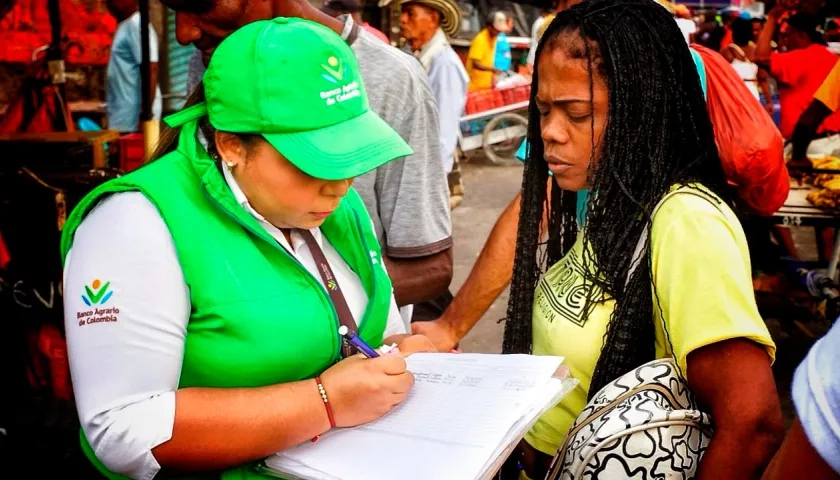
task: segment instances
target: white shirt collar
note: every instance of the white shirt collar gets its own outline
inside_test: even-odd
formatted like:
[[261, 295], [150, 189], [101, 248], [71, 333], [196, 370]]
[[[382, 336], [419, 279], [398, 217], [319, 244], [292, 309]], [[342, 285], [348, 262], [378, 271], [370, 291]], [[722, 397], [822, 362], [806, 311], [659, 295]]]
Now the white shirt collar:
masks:
[[[270, 234], [279, 242], [293, 253], [297, 252], [304, 243], [303, 238], [292, 228], [291, 235], [292, 245], [288, 245], [286, 238], [278, 228], [269, 222], [258, 212], [253, 208], [239, 185], [230, 170], [223, 165], [222, 169], [225, 180], [238, 204], [242, 206], [248, 213], [255, 217], [258, 221], [266, 230]], [[315, 239], [319, 246], [323, 247], [322, 234], [320, 228], [308, 229]]]

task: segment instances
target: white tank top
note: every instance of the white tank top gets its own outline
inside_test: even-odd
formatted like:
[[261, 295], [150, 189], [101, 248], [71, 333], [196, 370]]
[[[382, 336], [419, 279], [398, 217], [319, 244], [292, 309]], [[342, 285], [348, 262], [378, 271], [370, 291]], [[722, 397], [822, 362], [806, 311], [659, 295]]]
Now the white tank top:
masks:
[[745, 60], [740, 60], [736, 58], [731, 62], [732, 66], [754, 96], [759, 100], [759, 91], [757, 81], [758, 65], [748, 60], [744, 51], [737, 44], [730, 44], [728, 47], [741, 55]]

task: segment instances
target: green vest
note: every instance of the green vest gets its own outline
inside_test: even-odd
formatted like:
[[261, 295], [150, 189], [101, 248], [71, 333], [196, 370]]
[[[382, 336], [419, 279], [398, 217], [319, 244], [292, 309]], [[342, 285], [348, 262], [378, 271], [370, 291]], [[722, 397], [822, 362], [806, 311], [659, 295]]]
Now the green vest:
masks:
[[[171, 234], [190, 294], [191, 313], [187, 327], [180, 388], [197, 386], [215, 388], [258, 387], [314, 378], [341, 358], [337, 314], [324, 285], [290, 254], [236, 201], [219, 168], [196, 139], [197, 125], [193, 123], [182, 130], [178, 150], [134, 172], [103, 184], [84, 198], [68, 218], [62, 237], [61, 252], [64, 259], [73, 242], [74, 233], [85, 217], [102, 198], [115, 192], [140, 191], [157, 207]], [[351, 188], [338, 208], [320, 227], [323, 234], [361, 280], [369, 299], [365, 313], [359, 324], [360, 336], [375, 348], [381, 345], [391, 302], [392, 286], [382, 263], [379, 243], [362, 200]], [[82, 436], [83, 448], [92, 462], [110, 478], [123, 478], [106, 471]]]

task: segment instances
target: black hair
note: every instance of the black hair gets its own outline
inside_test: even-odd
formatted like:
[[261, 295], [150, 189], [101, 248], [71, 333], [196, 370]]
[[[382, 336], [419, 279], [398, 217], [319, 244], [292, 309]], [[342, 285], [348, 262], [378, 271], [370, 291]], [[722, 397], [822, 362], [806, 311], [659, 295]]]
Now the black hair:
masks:
[[176, 12], [186, 12], [196, 14], [201, 14], [209, 12], [216, 6], [217, 2], [216, 0], [163, 0], [164, 6]]
[[[161, 122], [161, 129], [157, 144], [150, 158], [150, 162], [161, 158], [177, 148], [181, 130], [180, 126], [173, 128], [168, 126], [165, 122]], [[200, 102], [205, 101], [205, 94], [203, 82], [200, 82], [186, 100], [183, 108], [185, 109]]]
[[[221, 157], [218, 151], [215, 141], [215, 134], [217, 130], [211, 124], [208, 116], [205, 116], [199, 120], [199, 127], [204, 137], [207, 141], [207, 145], [206, 149], [209, 155], [216, 161], [220, 161]], [[259, 134], [227, 132], [237, 137], [243, 145], [246, 153], [246, 157], [250, 158], [253, 148], [266, 140]]]
[[733, 37], [733, 42], [737, 45], [741, 47], [747, 46], [753, 39], [753, 30], [752, 21], [739, 17], [734, 20], [730, 28], [731, 28]]
[[813, 43], [822, 44], [826, 43], [819, 28], [819, 27], [824, 21], [818, 16], [803, 12], [799, 12], [792, 15], [785, 20], [789, 27], [803, 34]]
[[[629, 276], [631, 259], [650, 221], [652, 210], [673, 185], [700, 183], [727, 201], [732, 201], [717, 152], [712, 126], [693, 59], [682, 35], [669, 12], [652, 0], [588, 0], [558, 14], [542, 37], [536, 53], [538, 64], [544, 52], [563, 48], [568, 56], [587, 63], [590, 74], [590, 93], [594, 90], [593, 74], [602, 75], [608, 87], [609, 110], [600, 157], [591, 159], [589, 196], [583, 241], [588, 245], [583, 256], [584, 285], [587, 292], [603, 292], [597, 299], [587, 294], [582, 315], [589, 316], [595, 304], [610, 298], [616, 300], [590, 389], [590, 397], [609, 382], [655, 357], [654, 300], [656, 286], [651, 287], [649, 240], [645, 240], [640, 265]], [[545, 202], [548, 174], [540, 128], [541, 117], [535, 105], [540, 80], [537, 69], [533, 75], [528, 134], [530, 147], [523, 177], [521, 207], [514, 271], [503, 344], [504, 353], [530, 353], [532, 345], [532, 308], [535, 290], [542, 274], [568, 252], [579, 234], [576, 219], [576, 193], [562, 190], [553, 181], [549, 201]], [[540, 225], [546, 203], [549, 207], [546, 249], [540, 249]]]
[[[150, 158], [149, 162], [157, 160], [170, 153], [177, 148], [182, 128], [178, 127], [173, 128], [169, 127], [164, 124], [161, 128], [161, 132], [155, 149]], [[207, 151], [211, 158], [219, 161], [220, 157], [214, 141], [216, 129], [210, 124], [208, 116], [204, 116], [199, 122], [199, 128], [207, 141]], [[246, 150], [250, 152], [259, 142], [264, 141], [264, 138], [260, 134], [240, 133], [234, 133], [243, 144]], [[199, 83], [187, 100], [183, 108], [187, 108], [200, 102], [205, 101], [205, 95], [203, 83]]]

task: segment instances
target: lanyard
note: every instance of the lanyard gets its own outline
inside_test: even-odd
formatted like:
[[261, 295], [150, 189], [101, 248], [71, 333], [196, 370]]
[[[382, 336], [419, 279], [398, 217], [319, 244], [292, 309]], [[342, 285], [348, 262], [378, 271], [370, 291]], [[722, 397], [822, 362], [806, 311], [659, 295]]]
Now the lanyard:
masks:
[[[298, 232], [301, 236], [309, 249], [318, 268], [318, 270], [337, 313], [340, 325], [346, 326], [351, 331], [358, 332], [356, 321], [355, 321], [335, 276], [326, 258], [324, 253], [311, 233], [307, 230], [299, 228]], [[357, 350], [343, 338], [341, 338], [342, 345], [341, 349], [341, 353], [344, 358], [354, 355]]]

